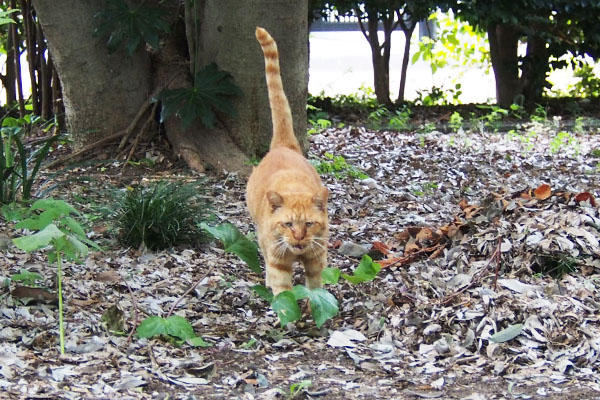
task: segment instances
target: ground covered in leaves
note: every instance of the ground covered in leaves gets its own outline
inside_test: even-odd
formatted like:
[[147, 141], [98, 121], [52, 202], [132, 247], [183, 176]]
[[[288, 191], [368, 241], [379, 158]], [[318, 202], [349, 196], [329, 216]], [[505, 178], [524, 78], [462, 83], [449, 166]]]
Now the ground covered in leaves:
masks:
[[[13, 282], [1, 288], [0, 307], [0, 398], [253, 398], [398, 399], [429, 398], [460, 399], [540, 398], [555, 399], [600, 398], [600, 213], [600, 135], [596, 124], [579, 124], [577, 129], [565, 129], [557, 118], [525, 125], [507, 133], [494, 133], [484, 127], [475, 131], [440, 132], [430, 127], [403, 133], [352, 126], [330, 128], [311, 136], [310, 158], [330, 172], [322, 175], [331, 193], [329, 208], [331, 221], [330, 265], [350, 274], [366, 251], [384, 266], [375, 281], [354, 286], [346, 282], [327, 287], [339, 301], [340, 313], [318, 330], [309, 316], [282, 329], [273, 310], [250, 289], [263, 281], [241, 261], [211, 240], [196, 247], [152, 252], [117, 247], [109, 220], [93, 220], [94, 238], [106, 251], [91, 253], [84, 265], [66, 265], [64, 281], [67, 353], [59, 356], [56, 296], [24, 291]], [[70, 173], [83, 179], [56, 191], [86, 212], [111, 200], [101, 195], [110, 187], [123, 188], [139, 179], [206, 179], [205, 189], [218, 221], [232, 222], [244, 233], [253, 231], [244, 206], [244, 180], [234, 175], [201, 177], [177, 168], [158, 174], [119, 175], [119, 181], [109, 172], [121, 170], [118, 164], [82, 167]], [[210, 347], [178, 346], [165, 340], [129, 337], [130, 330], [147, 315], [166, 315], [175, 304], [175, 313], [188, 319]], [[41, 273], [52, 293], [56, 271], [38, 255], [25, 255], [4, 239], [0, 275], [6, 279], [23, 268]], [[16, 233], [4, 224], [0, 230], [9, 238]], [[367, 179], [357, 177], [357, 170], [366, 173]]]

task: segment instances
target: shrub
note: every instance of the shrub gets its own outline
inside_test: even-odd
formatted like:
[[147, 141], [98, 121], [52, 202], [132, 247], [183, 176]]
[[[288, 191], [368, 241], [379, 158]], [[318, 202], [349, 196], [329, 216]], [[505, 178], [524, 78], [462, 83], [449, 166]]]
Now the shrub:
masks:
[[119, 201], [119, 207], [116, 213], [116, 221], [119, 232], [119, 241], [124, 245], [139, 248], [143, 243], [148, 249], [157, 250], [168, 248], [180, 244], [193, 242], [201, 234], [197, 223], [206, 215], [207, 205], [199, 196], [198, 185], [194, 184], [185, 185], [175, 182], [158, 182], [148, 187], [139, 187], [128, 189], [126, 194]]

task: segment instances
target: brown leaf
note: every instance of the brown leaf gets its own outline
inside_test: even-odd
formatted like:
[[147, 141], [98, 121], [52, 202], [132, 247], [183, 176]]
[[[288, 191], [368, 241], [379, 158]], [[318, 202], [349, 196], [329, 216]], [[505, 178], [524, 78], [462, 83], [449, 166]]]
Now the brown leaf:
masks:
[[416, 241], [420, 243], [433, 239], [434, 233], [431, 228], [422, 228], [418, 233], [416, 236]]
[[57, 303], [58, 299], [55, 294], [50, 292], [47, 290], [42, 288], [38, 288], [21, 286], [17, 286], [11, 293], [12, 297], [22, 299], [26, 298], [31, 299], [49, 304], [52, 303]]
[[377, 241], [375, 241], [372, 246], [373, 251], [374, 250], [377, 250], [383, 254], [386, 255], [390, 253], [390, 250], [388, 246], [384, 243]]
[[582, 192], [578, 194], [574, 198], [577, 203], [585, 202], [589, 202], [589, 203], [592, 207], [596, 207], [595, 199], [593, 195], [588, 192]]
[[412, 253], [420, 250], [420, 246], [412, 240], [407, 243], [406, 243], [404, 251], [406, 253]]
[[546, 184], [543, 184], [536, 188], [533, 193], [536, 199], [540, 200], [544, 200], [550, 197], [552, 194], [550, 186]]

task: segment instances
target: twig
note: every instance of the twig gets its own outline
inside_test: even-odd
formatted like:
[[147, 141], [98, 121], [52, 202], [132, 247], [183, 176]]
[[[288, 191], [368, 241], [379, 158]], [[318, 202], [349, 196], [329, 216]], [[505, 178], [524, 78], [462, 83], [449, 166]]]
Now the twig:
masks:
[[129, 344], [134, 333], [138, 325], [138, 321], [139, 321], [137, 305], [133, 291], [132, 291], [130, 286], [127, 281], [123, 278], [121, 278], [125, 283], [131, 296], [134, 310], [134, 323], [132, 328], [127, 338], [127, 339], [126, 343]]
[[125, 130], [122, 130], [111, 135], [103, 138], [82, 148], [52, 162], [46, 165], [47, 168], [52, 168], [63, 164], [99, 146], [107, 143], [119, 138], [124, 137], [119, 146], [119, 151], [127, 137], [128, 138], [135, 127], [152, 102], [152, 101], [162, 89], [162, 86], [154, 91], [141, 106], [136, 115]]
[[498, 243], [497, 248], [495, 252], [496, 258], [496, 266], [494, 280], [493, 287], [494, 285], [494, 291], [498, 290], [497, 289], [497, 282], [499, 273], [501, 257], [501, 247], [502, 239], [501, 235], [498, 239]]
[[117, 149], [117, 152], [121, 151], [124, 148], [125, 144], [129, 138], [138, 122], [157, 96], [163, 89], [162, 85], [161, 87], [156, 88], [154, 92], [149, 96], [140, 108], [138, 112], [127, 128], [125, 133]]
[[[473, 278], [470, 283], [462, 288], [451, 294], [445, 297], [441, 300], [441, 304], [445, 305], [447, 304], [463, 293], [467, 290], [471, 288], [481, 280], [491, 264], [499, 256], [500, 250], [500, 245], [498, 245], [488, 261], [486, 265], [480, 272], [473, 276]], [[495, 272], [498, 273], [498, 265]]]
[[202, 277], [198, 280], [180, 296], [172, 306], [169, 311], [166, 317], [167, 318], [171, 316], [174, 310], [184, 297], [197, 287], [200, 282], [205, 279], [209, 272], [208, 270]]
[[147, 119], [134, 140], [129, 151], [127, 158], [123, 164], [123, 169], [125, 167], [132, 157], [139, 142], [144, 135], [147, 131], [149, 126], [154, 120], [158, 104], [159, 103], [154, 103], [150, 115]]

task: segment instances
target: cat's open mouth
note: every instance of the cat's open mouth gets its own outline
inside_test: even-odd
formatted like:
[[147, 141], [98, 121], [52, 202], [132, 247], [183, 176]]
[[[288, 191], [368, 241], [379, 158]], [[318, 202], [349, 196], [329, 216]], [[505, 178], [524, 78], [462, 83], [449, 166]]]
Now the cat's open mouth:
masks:
[[305, 246], [304, 245], [296, 244], [298, 245], [293, 245], [292, 247], [297, 250], [303, 250]]

